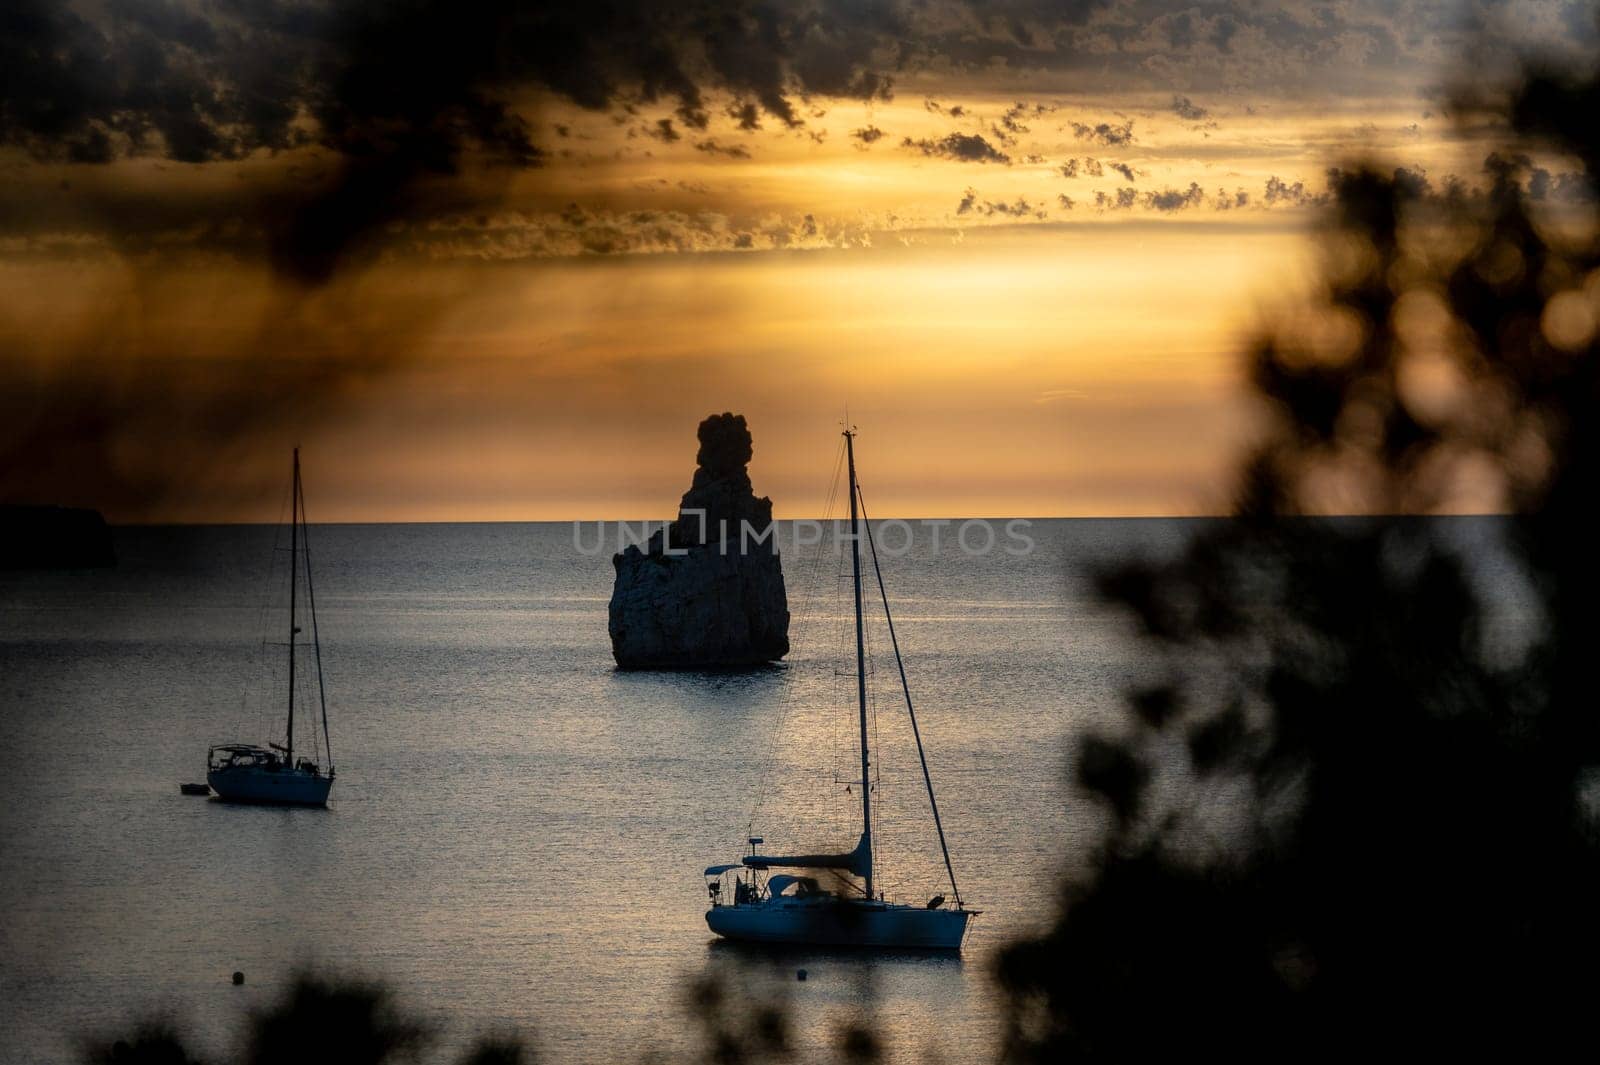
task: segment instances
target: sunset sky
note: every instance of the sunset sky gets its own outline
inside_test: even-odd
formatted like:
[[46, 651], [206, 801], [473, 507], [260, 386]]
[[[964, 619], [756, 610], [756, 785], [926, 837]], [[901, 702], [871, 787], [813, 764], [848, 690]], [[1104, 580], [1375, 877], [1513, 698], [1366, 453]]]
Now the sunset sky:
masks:
[[[1489, 131], [1452, 113], [1454, 95], [1520, 45], [1561, 51], [1595, 44], [1585, 3], [1188, 3], [1147, 0], [713, 3], [573, 5], [427, 0], [401, 5], [192, 0], [106, 4], [22, 1], [0, 23], [0, 500], [94, 505], [121, 521], [274, 520], [291, 443], [303, 447], [312, 520], [507, 520], [665, 516], [689, 483], [699, 418], [726, 409], [747, 415], [756, 441], [752, 478], [783, 518], [819, 510], [845, 410], [861, 431], [863, 478], [880, 516], [1216, 513], [1226, 502], [1228, 460], [1250, 433], [1251, 407], [1237, 380], [1242, 340], [1313, 282], [1315, 224], [1330, 168], [1362, 159], [1411, 171], [1432, 196], [1469, 195], [1482, 186]], [[1529, 194], [1554, 200], [1575, 185], [1571, 160], [1538, 160]]]

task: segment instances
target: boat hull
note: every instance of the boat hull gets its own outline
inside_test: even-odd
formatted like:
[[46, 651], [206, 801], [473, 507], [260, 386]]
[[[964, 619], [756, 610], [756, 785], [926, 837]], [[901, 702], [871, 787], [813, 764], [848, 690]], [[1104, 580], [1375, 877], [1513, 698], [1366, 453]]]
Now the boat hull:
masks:
[[223, 801], [280, 805], [325, 806], [333, 781], [332, 777], [295, 770], [270, 771], [253, 768], [230, 768], [208, 771], [207, 782]]
[[814, 902], [781, 900], [773, 902], [715, 906], [705, 913], [708, 925], [715, 934], [729, 939], [755, 943], [895, 949], [959, 950], [972, 914], [967, 910], [933, 909], [852, 900]]

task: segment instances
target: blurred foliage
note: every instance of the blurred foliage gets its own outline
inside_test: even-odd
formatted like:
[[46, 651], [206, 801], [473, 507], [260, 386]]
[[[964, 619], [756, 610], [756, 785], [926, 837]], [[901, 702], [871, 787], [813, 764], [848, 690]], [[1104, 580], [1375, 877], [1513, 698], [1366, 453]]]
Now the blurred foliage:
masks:
[[376, 1065], [416, 1056], [429, 1039], [429, 1029], [423, 1022], [407, 1017], [393, 1002], [389, 992], [378, 984], [328, 981], [306, 977], [296, 980], [281, 1003], [253, 1018], [245, 1061], [248, 1065], [335, 1065]]
[[[380, 983], [304, 974], [297, 976], [278, 1001], [250, 1018], [239, 1061], [244, 1065], [382, 1065], [425, 1059], [437, 1033], [433, 1024], [397, 1005], [390, 990]], [[770, 987], [753, 987], [734, 981], [708, 977], [691, 982], [681, 1004], [686, 1030], [694, 1035], [687, 1053], [651, 1052], [643, 1060], [663, 1065], [679, 1059], [718, 1065], [747, 1065], [795, 1060], [798, 1056], [791, 1029], [792, 1015], [788, 1002]], [[86, 1065], [205, 1065], [205, 1059], [192, 1055], [175, 1029], [168, 1023], [152, 1021], [137, 1026], [129, 1035], [85, 1045], [82, 1058]], [[528, 1039], [514, 1034], [479, 1038], [458, 1061], [462, 1065], [534, 1065], [539, 1058]], [[881, 1037], [864, 1023], [845, 1024], [830, 1050], [830, 1059], [857, 1065], [871, 1065], [885, 1056]]]
[[[1076, 754], [1077, 791], [1102, 804], [1111, 827], [1092, 873], [1064, 884], [1049, 932], [1006, 949], [998, 966], [1008, 1003], [1007, 1060], [1342, 1059], [1375, 1053], [1551, 1056], [1589, 1033], [1600, 886], [1600, 730], [1590, 618], [1600, 601], [1593, 505], [1599, 449], [1600, 238], [1593, 204], [1534, 203], [1525, 186], [1538, 158], [1580, 159], [1592, 188], [1600, 142], [1597, 76], [1533, 70], [1496, 106], [1511, 132], [1486, 163], [1487, 193], [1437, 195], [1369, 166], [1334, 173], [1334, 213], [1321, 237], [1322, 285], [1311, 304], [1268, 331], [1249, 353], [1250, 378], [1265, 410], [1266, 429], [1242, 470], [1233, 516], [1210, 525], [1176, 560], [1103, 574], [1103, 593], [1126, 608], [1143, 635], [1147, 680], [1129, 699], [1123, 727], [1085, 740]], [[1507, 517], [1454, 523], [1424, 516], [1478, 506], [1506, 512]]]
[[175, 1030], [166, 1024], [146, 1023], [127, 1036], [104, 1043], [95, 1043], [85, 1048], [83, 1058], [87, 1065], [202, 1065], [202, 1059], [191, 1057]]
[[[396, 1004], [390, 991], [381, 984], [302, 974], [295, 979], [278, 1002], [249, 1018], [241, 1061], [245, 1065], [382, 1065], [419, 1058], [432, 1039], [432, 1027]], [[203, 1060], [190, 1054], [173, 1028], [163, 1024], [144, 1024], [130, 1036], [88, 1046], [83, 1059], [90, 1065], [202, 1065]], [[534, 1065], [534, 1054], [519, 1039], [489, 1039], [478, 1042], [461, 1061], [463, 1065]]]
[[725, 1065], [737, 1065], [789, 1058], [793, 1053], [788, 1013], [783, 1003], [775, 1001], [755, 1001], [719, 980], [707, 977], [693, 983], [683, 1005], [693, 1019], [699, 1032], [701, 1051], [696, 1060]]

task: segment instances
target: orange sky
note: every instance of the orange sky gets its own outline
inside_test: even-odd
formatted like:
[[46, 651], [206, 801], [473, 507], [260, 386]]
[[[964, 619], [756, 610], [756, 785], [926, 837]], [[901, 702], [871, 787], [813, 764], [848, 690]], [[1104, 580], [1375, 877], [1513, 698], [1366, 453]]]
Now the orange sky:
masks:
[[[796, 94], [793, 127], [756, 108], [741, 125], [738, 93], [707, 94], [705, 129], [690, 128], [668, 99], [585, 107], [536, 89], [517, 103], [546, 156], [540, 168], [516, 170], [474, 159], [411, 187], [406, 211], [364, 233], [327, 280], [286, 279], [267, 259], [275, 199], [334, 179], [343, 163], [317, 142], [192, 163], [144, 150], [96, 166], [0, 143], [0, 380], [5, 398], [0, 498], [98, 506], [125, 521], [274, 520], [290, 444], [304, 447], [309, 499], [319, 520], [512, 520], [667, 516], [690, 480], [698, 420], [723, 409], [747, 415], [755, 437], [754, 483], [786, 518], [819, 510], [844, 410], [860, 428], [863, 477], [880, 516], [1213, 514], [1225, 505], [1230, 461], [1250, 432], [1250, 406], [1236, 379], [1237, 354], [1255, 323], [1306, 290], [1314, 275], [1313, 229], [1329, 166], [1361, 157], [1424, 174], [1434, 190], [1480, 182], [1485, 140], [1438, 107], [1440, 68], [1379, 64], [1356, 37], [1326, 48], [1306, 21], [1321, 76], [1204, 84], [1212, 65], [1245, 79], [1236, 45], [1204, 45], [1186, 72], [1156, 64], [1180, 53], [1175, 30], [1157, 42], [1114, 6], [1073, 40], [1093, 52], [1110, 32], [1123, 59], [1098, 80], [1088, 68], [929, 65], [901, 72], [890, 100]], [[1268, 37], [1238, 39], [1279, 60]]]
[[[1244, 429], [1245, 415], [1234, 384], [1233, 339], [1248, 318], [1250, 289], [1299, 264], [1304, 249], [1290, 231], [1219, 232], [1213, 225], [1151, 222], [1138, 234], [1085, 226], [970, 236], [960, 245], [574, 264], [486, 272], [484, 287], [436, 329], [424, 354], [381, 384], [359, 420], [323, 425], [305, 441], [309, 454], [377, 451], [366, 460], [324, 472], [333, 516], [511, 519], [657, 516], [670, 512], [692, 471], [694, 425], [706, 414], [726, 409], [746, 414], [757, 440], [752, 476], [782, 517], [816, 513], [822, 502], [844, 412], [862, 429], [863, 472], [884, 515], [1172, 513], [1216, 507], [1220, 473]], [[418, 491], [436, 503], [424, 511], [411, 496]]]
[[[116, 340], [137, 339], [81, 370], [116, 383], [134, 407], [112, 459], [136, 467], [168, 461], [184, 472], [178, 487], [139, 520], [271, 520], [286, 448], [300, 443], [319, 520], [511, 520], [652, 517], [670, 513], [693, 471], [695, 424], [708, 413], [732, 409], [749, 417], [757, 444], [751, 476], [784, 517], [819, 510], [845, 410], [862, 431], [863, 476], [883, 516], [1195, 513], [1217, 509], [1228, 460], [1245, 433], [1248, 413], [1235, 385], [1235, 350], [1260, 301], [1307, 268], [1301, 223], [1153, 220], [1104, 223], [1089, 221], [944, 233], [912, 247], [547, 260], [536, 263], [433, 263], [371, 273], [357, 286], [318, 296], [332, 303], [286, 337], [278, 359], [291, 363], [344, 357], [293, 348], [306, 333], [338, 332], [355, 345], [393, 345], [394, 362], [369, 375], [359, 368], [304, 404], [289, 403], [214, 455], [190, 451], [191, 424], [137, 417], [148, 389], [206, 390], [195, 365], [228, 362], [276, 311], [261, 277], [191, 268], [139, 283], [105, 267], [52, 268], [54, 312], [23, 301], [74, 349], [98, 305], [134, 306], [117, 317]], [[414, 335], [398, 316], [447, 293]], [[11, 291], [37, 284], [42, 267], [9, 271]], [[348, 320], [352, 304], [373, 318]]]

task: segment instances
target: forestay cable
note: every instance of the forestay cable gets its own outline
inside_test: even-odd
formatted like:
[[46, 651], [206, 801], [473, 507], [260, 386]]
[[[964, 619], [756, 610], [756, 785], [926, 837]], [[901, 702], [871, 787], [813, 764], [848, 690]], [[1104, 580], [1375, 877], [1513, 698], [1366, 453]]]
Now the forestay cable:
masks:
[[887, 597], [886, 589], [879, 564], [863, 494], [858, 483], [856, 489], [874, 568], [885, 612], [885, 616], [920, 761], [943, 856], [957, 908], [961, 908], [962, 904], [938, 808], [924, 749], [919, 730]]

